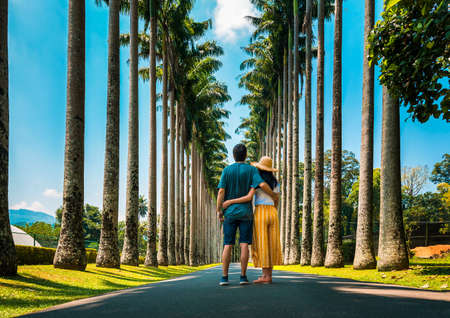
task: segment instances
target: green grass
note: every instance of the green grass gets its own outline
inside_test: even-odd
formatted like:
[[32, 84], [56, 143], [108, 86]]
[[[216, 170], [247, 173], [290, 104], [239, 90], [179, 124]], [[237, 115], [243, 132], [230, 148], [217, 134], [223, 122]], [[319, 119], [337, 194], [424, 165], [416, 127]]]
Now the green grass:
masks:
[[0, 278], [0, 318], [13, 317], [47, 308], [59, 304], [74, 300], [102, 294], [113, 291], [146, 284], [176, 277], [214, 266], [208, 265], [196, 267], [182, 266], [174, 266], [154, 268], [123, 266], [119, 269], [96, 268], [94, 264], [89, 264], [84, 272], [54, 269], [52, 265], [35, 265], [19, 266], [17, 276], [9, 278]]
[[435, 290], [450, 290], [450, 256], [447, 257], [440, 259], [424, 259], [412, 258], [410, 261], [410, 268], [407, 270], [387, 272], [379, 272], [375, 269], [371, 270], [353, 270], [351, 265], [347, 265], [343, 268], [329, 268], [293, 265], [283, 266], [277, 266], [273, 269], [326, 276], [332, 276], [367, 282], [373, 282], [398, 285]]

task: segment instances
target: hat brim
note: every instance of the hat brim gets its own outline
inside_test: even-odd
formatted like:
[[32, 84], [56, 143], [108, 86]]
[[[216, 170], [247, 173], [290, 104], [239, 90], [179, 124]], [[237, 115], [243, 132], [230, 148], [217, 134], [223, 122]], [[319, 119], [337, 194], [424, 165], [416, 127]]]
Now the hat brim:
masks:
[[263, 165], [258, 162], [254, 162], [252, 163], [251, 164], [251, 165], [261, 170], [272, 172], [276, 172], [279, 170], [274, 168], [268, 167]]

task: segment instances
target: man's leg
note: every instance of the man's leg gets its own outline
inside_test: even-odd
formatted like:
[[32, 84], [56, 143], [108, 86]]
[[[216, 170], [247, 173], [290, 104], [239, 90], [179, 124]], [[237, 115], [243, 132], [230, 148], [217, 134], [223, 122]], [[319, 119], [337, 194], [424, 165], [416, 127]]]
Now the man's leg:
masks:
[[241, 251], [241, 259], [240, 257], [241, 265], [241, 276], [246, 276], [247, 266], [248, 266], [249, 254], [249, 248], [248, 243], [240, 243]]
[[248, 266], [249, 254], [249, 244], [252, 244], [253, 228], [253, 220], [246, 220], [244, 221], [240, 221], [239, 224], [240, 239], [241, 257], [240, 262], [241, 260], [241, 274], [242, 276], [246, 276], [247, 266]]
[[223, 266], [222, 264], [223, 270], [223, 276], [228, 276], [228, 272], [231, 259], [231, 254], [233, 245], [224, 245], [224, 247], [222, 256], [222, 260]]
[[224, 243], [224, 247], [222, 255], [223, 271], [223, 276], [228, 276], [228, 271], [231, 260], [231, 258], [232, 248], [235, 242], [237, 226], [237, 223], [229, 220], [225, 218], [223, 225]]

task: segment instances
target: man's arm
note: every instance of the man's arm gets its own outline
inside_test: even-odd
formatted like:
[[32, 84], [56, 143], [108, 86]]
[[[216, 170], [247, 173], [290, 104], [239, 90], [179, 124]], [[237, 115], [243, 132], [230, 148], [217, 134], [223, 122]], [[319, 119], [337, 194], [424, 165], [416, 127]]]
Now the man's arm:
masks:
[[272, 190], [269, 185], [265, 182], [264, 182], [260, 184], [259, 183], [259, 187], [266, 193], [271, 197], [274, 202], [276, 207], [278, 204], [279, 198], [279, 194], [272, 191]]
[[224, 188], [220, 188], [218, 192], [217, 198], [217, 202], [216, 211], [219, 218], [222, 223], [223, 221], [223, 214], [222, 207], [224, 199], [225, 194], [225, 190]]

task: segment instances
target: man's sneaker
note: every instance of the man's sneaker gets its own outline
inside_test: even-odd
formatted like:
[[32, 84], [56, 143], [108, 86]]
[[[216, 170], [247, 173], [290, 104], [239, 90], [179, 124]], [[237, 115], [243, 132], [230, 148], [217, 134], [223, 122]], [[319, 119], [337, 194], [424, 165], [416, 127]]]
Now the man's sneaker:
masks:
[[219, 284], [220, 286], [224, 286], [229, 285], [228, 276], [222, 276], [222, 277]]
[[249, 282], [247, 278], [247, 276], [240, 276], [240, 285], [245, 285], [249, 284]]

